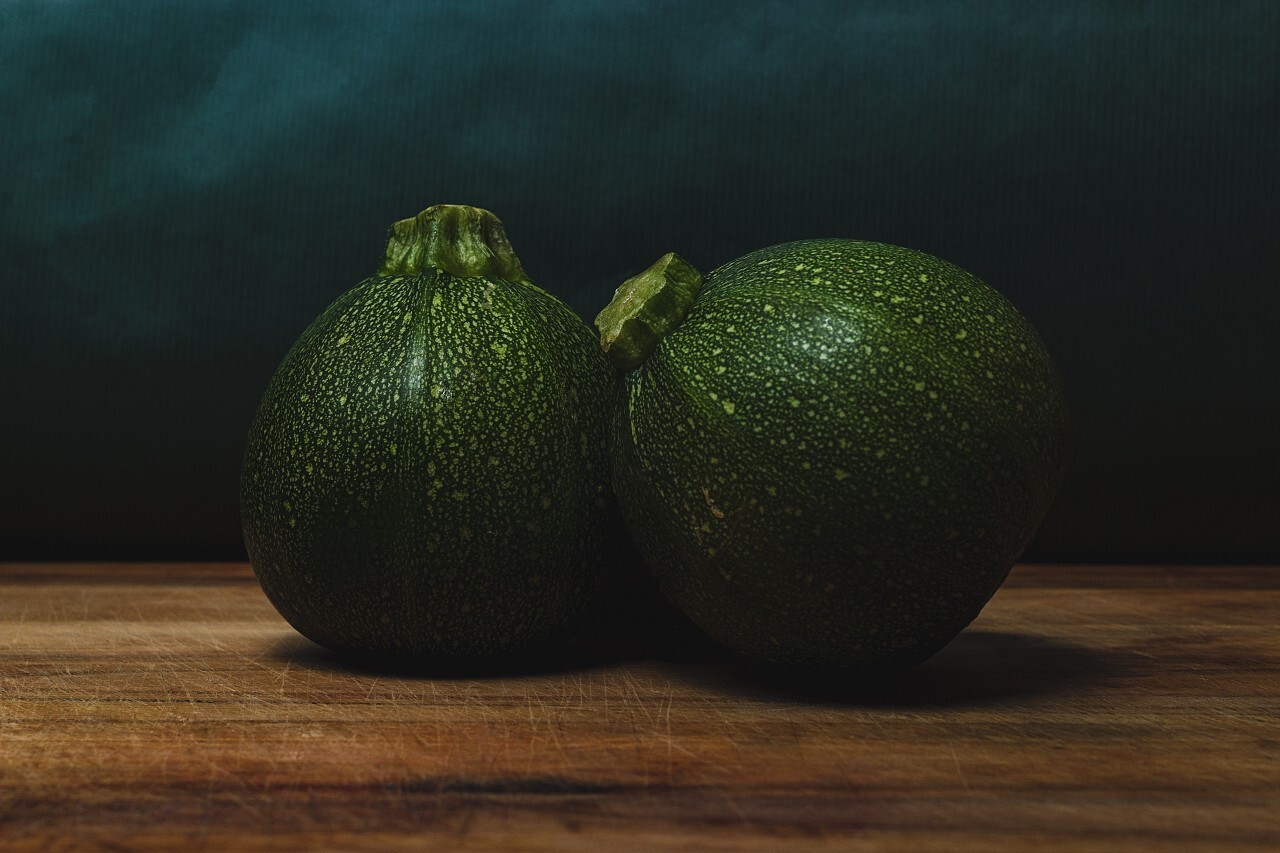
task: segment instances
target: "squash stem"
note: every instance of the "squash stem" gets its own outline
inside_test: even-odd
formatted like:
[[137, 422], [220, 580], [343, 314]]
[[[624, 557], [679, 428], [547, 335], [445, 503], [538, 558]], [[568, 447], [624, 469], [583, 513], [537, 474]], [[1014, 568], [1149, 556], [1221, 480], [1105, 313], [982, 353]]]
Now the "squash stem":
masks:
[[675, 253], [668, 253], [639, 275], [626, 280], [616, 291], [612, 300], [596, 317], [595, 324], [600, 334], [601, 347], [614, 366], [624, 372], [631, 371], [647, 360], [663, 337], [679, 326], [690, 309], [702, 282], [701, 274]]
[[527, 280], [523, 269], [506, 236], [504, 227], [498, 217], [484, 209], [463, 205], [442, 204], [429, 207], [414, 217], [395, 222], [390, 229], [385, 256], [378, 271], [378, 275], [417, 275], [429, 269], [442, 271], [456, 277], [495, 277], [511, 281]]

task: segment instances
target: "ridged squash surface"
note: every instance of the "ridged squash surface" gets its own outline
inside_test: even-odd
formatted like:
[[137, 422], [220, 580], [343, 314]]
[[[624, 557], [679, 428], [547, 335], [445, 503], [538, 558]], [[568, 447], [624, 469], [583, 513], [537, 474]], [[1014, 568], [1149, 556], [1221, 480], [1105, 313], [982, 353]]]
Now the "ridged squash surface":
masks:
[[556, 634], [578, 617], [599, 585], [603, 526], [609, 510], [607, 423], [617, 384], [587, 325], [566, 306], [531, 283], [492, 276], [460, 277], [436, 268], [415, 274], [373, 276], [338, 299], [300, 336], [270, 383], [251, 429], [242, 481], [242, 513], [246, 546], [262, 587], [282, 615], [305, 636], [332, 649], [378, 654], [471, 658], [522, 651]]

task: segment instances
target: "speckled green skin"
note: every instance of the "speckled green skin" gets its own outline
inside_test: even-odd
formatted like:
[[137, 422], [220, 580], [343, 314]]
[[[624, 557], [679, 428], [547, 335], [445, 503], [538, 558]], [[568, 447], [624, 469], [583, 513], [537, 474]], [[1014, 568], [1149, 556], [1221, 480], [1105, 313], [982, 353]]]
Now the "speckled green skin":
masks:
[[418, 275], [370, 278], [338, 299], [308, 328], [287, 355], [266, 392], [250, 433], [242, 482], [242, 518], [248, 554], [267, 597], [298, 631], [319, 644], [341, 651], [443, 658], [476, 658], [524, 651], [568, 626], [589, 602], [601, 570], [602, 529], [608, 508], [607, 421], [618, 383], [587, 325], [567, 307], [530, 283], [429, 271]]
[[914, 665], [940, 649], [976, 616], [1004, 579], [1044, 516], [1059, 484], [1065, 455], [1065, 407], [1056, 370], [1034, 330], [1006, 299], [971, 275], [937, 258], [903, 248], [849, 240], [814, 240], [775, 246], [748, 255], [710, 273], [685, 321], [660, 343], [646, 363], [628, 375], [614, 422], [615, 483], [629, 527], [666, 595], [710, 635], [751, 659], [791, 670], [877, 669]]

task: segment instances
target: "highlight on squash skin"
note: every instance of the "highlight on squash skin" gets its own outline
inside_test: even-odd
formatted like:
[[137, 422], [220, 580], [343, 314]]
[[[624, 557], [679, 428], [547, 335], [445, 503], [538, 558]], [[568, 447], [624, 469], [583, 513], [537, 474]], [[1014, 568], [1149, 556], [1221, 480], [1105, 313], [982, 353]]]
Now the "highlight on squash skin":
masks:
[[[670, 333], [658, 343], [645, 339], [658, 330], [650, 324], [634, 340], [643, 368], [626, 373], [611, 427], [614, 486], [633, 538], [667, 598], [715, 640], [760, 664], [800, 672], [888, 670], [914, 665], [938, 650], [979, 614], [1039, 525], [1060, 482], [1065, 448], [1065, 405], [1052, 360], [1030, 325], [1005, 298], [959, 266], [905, 247], [834, 238], [792, 242], [755, 251], [709, 272], [683, 320], [668, 315]], [[634, 301], [667, 285], [661, 268], [626, 284], [596, 322], [603, 338], [626, 339]]]
[[391, 226], [384, 258], [378, 271], [379, 276], [416, 275], [428, 269], [439, 270], [459, 278], [494, 277], [514, 282], [526, 280], [522, 266], [507, 237], [501, 221], [490, 211], [466, 205], [441, 204], [429, 207], [413, 217], [398, 221]]

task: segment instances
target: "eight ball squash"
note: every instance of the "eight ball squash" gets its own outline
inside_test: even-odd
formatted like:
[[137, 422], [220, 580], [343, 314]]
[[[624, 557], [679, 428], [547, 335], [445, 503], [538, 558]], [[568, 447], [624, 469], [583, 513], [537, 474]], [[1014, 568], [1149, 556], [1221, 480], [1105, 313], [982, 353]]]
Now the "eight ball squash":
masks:
[[629, 529], [666, 596], [715, 639], [760, 663], [789, 672], [892, 669], [914, 665], [936, 652], [978, 615], [1030, 540], [1060, 485], [1065, 451], [1065, 406], [1057, 372], [1037, 333], [1006, 299], [971, 274], [936, 257], [901, 247], [841, 238], [789, 243], [756, 251], [702, 276], [673, 254], [624, 284], [597, 320], [603, 346], [626, 377], [613, 425], [614, 481]]

